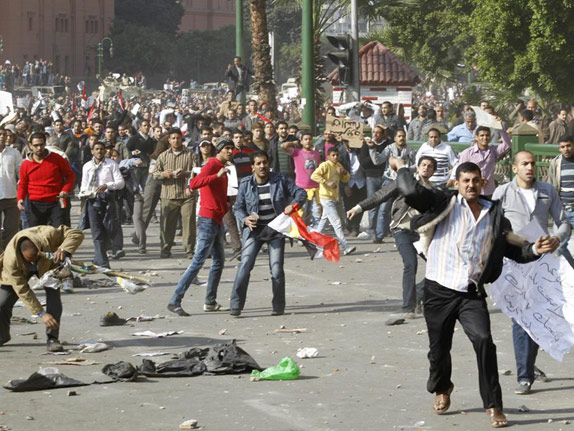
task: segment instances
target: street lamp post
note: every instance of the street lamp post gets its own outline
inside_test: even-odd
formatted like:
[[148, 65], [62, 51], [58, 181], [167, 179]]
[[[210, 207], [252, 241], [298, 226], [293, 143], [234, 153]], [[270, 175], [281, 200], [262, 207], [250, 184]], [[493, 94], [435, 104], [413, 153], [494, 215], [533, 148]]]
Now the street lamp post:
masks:
[[98, 69], [98, 74], [101, 78], [102, 71], [102, 67], [104, 52], [104, 44], [106, 40], [110, 42], [109, 51], [110, 57], [113, 57], [113, 42], [111, 38], [106, 36], [97, 44]]

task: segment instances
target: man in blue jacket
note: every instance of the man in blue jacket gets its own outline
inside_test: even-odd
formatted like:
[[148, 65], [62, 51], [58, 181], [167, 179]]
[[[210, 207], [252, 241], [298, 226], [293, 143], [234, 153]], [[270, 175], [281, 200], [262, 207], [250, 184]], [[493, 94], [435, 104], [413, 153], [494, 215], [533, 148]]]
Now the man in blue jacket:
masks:
[[234, 208], [235, 216], [243, 229], [241, 261], [235, 280], [231, 297], [231, 316], [240, 316], [245, 303], [250, 274], [255, 262], [257, 255], [264, 243], [268, 243], [268, 250], [271, 273], [273, 297], [272, 302], [272, 315], [277, 316], [284, 314], [285, 304], [285, 279], [283, 267], [284, 259], [285, 238], [279, 234], [270, 239], [261, 235], [265, 227], [270, 221], [283, 212], [289, 215], [297, 202], [301, 207], [305, 202], [307, 197], [306, 191], [295, 185], [293, 181], [280, 173], [269, 171], [269, 157], [266, 152], [258, 151], [251, 154], [251, 162], [253, 174], [241, 180]]

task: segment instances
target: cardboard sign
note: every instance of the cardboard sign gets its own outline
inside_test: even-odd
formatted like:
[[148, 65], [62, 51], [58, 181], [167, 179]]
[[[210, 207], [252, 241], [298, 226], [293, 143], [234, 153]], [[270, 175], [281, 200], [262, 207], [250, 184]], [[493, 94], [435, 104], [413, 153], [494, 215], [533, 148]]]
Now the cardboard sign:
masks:
[[334, 117], [328, 114], [326, 121], [326, 130], [328, 130], [336, 136], [339, 136], [343, 139], [348, 140], [350, 148], [361, 148], [363, 144], [363, 125], [360, 121], [343, 118]]

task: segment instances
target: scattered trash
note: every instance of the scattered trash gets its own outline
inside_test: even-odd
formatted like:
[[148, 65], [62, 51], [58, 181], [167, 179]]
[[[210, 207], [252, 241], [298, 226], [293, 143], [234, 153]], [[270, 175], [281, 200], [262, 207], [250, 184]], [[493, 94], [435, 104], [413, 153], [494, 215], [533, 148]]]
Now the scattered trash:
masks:
[[566, 424], [566, 425], [570, 424], [570, 421], [566, 419], [565, 419], [561, 421], [562, 424]]
[[505, 370], [500, 374], [507, 376], [512, 374], [512, 371], [508, 369], [506, 370]]
[[68, 377], [58, 372], [42, 374], [41, 372], [35, 372], [26, 379], [18, 379], [10, 381], [3, 387], [14, 392], [22, 392], [42, 390], [78, 386], [84, 386], [88, 384]]
[[108, 350], [112, 347], [104, 343], [100, 342], [98, 343], [84, 343], [79, 345], [80, 353], [97, 353], [103, 351]]
[[370, 360], [370, 364], [376, 364], [375, 359], [375, 355], [373, 355]]
[[114, 364], [107, 364], [102, 368], [102, 372], [117, 381], [133, 381], [137, 379], [138, 374], [138, 370], [130, 362], [120, 361]]
[[414, 427], [420, 427], [425, 425], [425, 421], [418, 421], [413, 424]]
[[312, 358], [317, 357], [319, 352], [317, 348], [310, 347], [306, 347], [304, 348], [299, 348], [297, 351], [296, 356], [302, 359], [307, 358]]
[[72, 313], [72, 316], [82, 316], [82, 314], [78, 312], [74, 312], [76, 313]]
[[220, 335], [225, 335], [227, 331], [227, 329], [222, 329], [218, 332], [219, 334]]
[[145, 290], [149, 287], [149, 285], [137, 284], [134, 282], [121, 277], [116, 277], [116, 281], [124, 291], [131, 294], [135, 294], [139, 292], [141, 292]]
[[339, 281], [335, 281], [333, 282], [328, 283], [331, 285], [343, 285], [347, 284], [347, 283]]
[[95, 361], [83, 358], [75, 357], [71, 357], [73, 358], [68, 358], [64, 360], [58, 361], [49, 362], [46, 364], [51, 365], [63, 365], [86, 366], [97, 365], [101, 363]]
[[549, 418], [551, 419], [547, 419], [549, 420], [546, 422], [551, 423], [553, 422], [553, 419]]
[[358, 258], [356, 258], [355, 261], [357, 263], [361, 263], [364, 261], [362, 259]]
[[148, 276], [159, 276], [159, 273], [155, 271], [147, 270], [142, 270], [144, 271], [139, 271], [139, 273]]
[[370, 239], [370, 235], [366, 232], [361, 232], [357, 235], [357, 239]]
[[170, 331], [158, 333], [156, 333], [152, 331], [143, 331], [141, 332], [137, 332], [130, 334], [133, 336], [141, 336], [155, 338], [162, 338], [173, 335], [177, 335], [182, 333], [185, 331]]
[[417, 331], [416, 335], [422, 335], [427, 333], [429, 331], [425, 329], [422, 330], [418, 331]]
[[389, 319], [385, 321], [385, 325], [390, 326], [400, 325], [405, 323], [405, 319], [403, 318], [389, 318]]
[[274, 332], [281, 333], [296, 333], [307, 332], [307, 328], [297, 328], [291, 329], [282, 328], [274, 330]]
[[523, 405], [522, 405], [518, 407], [518, 411], [521, 412], [529, 412], [530, 410], [527, 406]]
[[141, 315], [134, 317], [130, 317], [127, 319], [125, 320], [129, 321], [142, 322], [153, 321], [156, 319], [164, 318], [160, 316], [150, 316]]
[[12, 316], [12, 317], [10, 320], [11, 324], [37, 324], [37, 322], [23, 317]]
[[179, 425], [179, 429], [183, 430], [192, 429], [196, 429], [197, 427], [198, 422], [197, 420], [191, 419], [192, 420], [187, 420]]
[[60, 356], [69, 355], [73, 352], [70, 350], [64, 350], [66, 351], [56, 352], [45, 352], [41, 354], [43, 355], [53, 355]]
[[67, 396], [76, 396], [78, 395], [76, 391], [68, 391], [67, 394]]
[[131, 356], [138, 357], [154, 357], [168, 355], [171, 353], [165, 352], [140, 352], [142, 353], [137, 353]]
[[36, 419], [32, 416], [26, 416], [25, 419], [27, 420], [31, 420], [29, 421], [34, 420]]
[[299, 367], [292, 358], [286, 357], [281, 360], [279, 364], [261, 371], [254, 370], [251, 374], [251, 381], [272, 380], [294, 380], [300, 375], [300, 371]]
[[157, 364], [148, 359], [144, 359], [142, 365], [138, 368], [141, 374], [150, 377], [191, 377], [206, 373], [213, 374], [237, 374], [262, 369], [252, 357], [241, 348], [236, 345], [235, 340], [231, 342], [217, 345], [207, 348], [192, 348], [187, 351], [177, 355], [178, 359]]
[[466, 412], [461, 410], [460, 413], [462, 415], [467, 415], [467, 413]]

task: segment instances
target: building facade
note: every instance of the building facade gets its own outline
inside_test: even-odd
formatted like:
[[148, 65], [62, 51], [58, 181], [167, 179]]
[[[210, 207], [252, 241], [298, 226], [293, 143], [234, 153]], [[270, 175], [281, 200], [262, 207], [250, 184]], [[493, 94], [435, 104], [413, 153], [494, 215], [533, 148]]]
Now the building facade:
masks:
[[28, 61], [43, 59], [53, 63], [55, 73], [81, 78], [92, 76], [97, 72], [97, 55], [96, 46], [103, 37], [108, 34], [114, 17], [114, 0], [2, 0], [2, 12], [0, 16], [0, 33], [3, 38], [4, 49], [1, 56], [2, 62], [9, 60], [14, 64], [23, 65]]
[[184, 7], [184, 14], [182, 18], [179, 30], [181, 32], [189, 32], [197, 30], [215, 30], [225, 26], [235, 24], [235, 0], [181, 0]]

